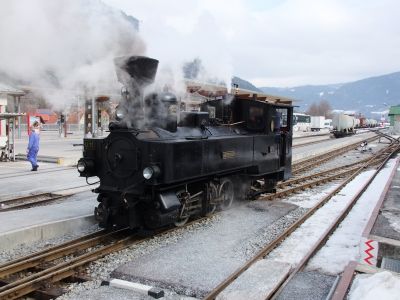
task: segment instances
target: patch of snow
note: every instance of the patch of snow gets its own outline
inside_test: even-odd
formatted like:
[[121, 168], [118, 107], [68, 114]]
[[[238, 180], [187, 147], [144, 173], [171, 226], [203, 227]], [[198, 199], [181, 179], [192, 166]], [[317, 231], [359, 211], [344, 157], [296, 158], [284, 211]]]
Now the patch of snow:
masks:
[[304, 208], [310, 208], [312, 207], [324, 197], [333, 191], [339, 184], [339, 183], [330, 186], [321, 191], [319, 191], [317, 195], [312, 190], [301, 193], [301, 195], [295, 195], [291, 197], [281, 200], [284, 202], [286, 202], [294, 204]]
[[384, 271], [371, 275], [364, 274], [356, 275], [349, 293], [348, 300], [357, 300], [361, 299], [366, 300], [374, 300], [378, 299], [393, 300], [400, 300], [400, 277], [396, 276], [388, 271]]
[[[341, 272], [350, 260], [357, 260], [359, 253], [358, 247], [361, 237], [362, 232], [379, 197], [382, 192], [391, 172], [395, 165], [395, 159], [388, 161], [389, 167], [385, 168], [379, 173], [349, 214], [327, 243], [310, 263], [310, 267], [334, 274]], [[265, 259], [291, 263], [293, 267], [297, 265], [304, 256], [313, 246], [322, 235], [329, 227], [336, 217], [340, 215], [343, 210], [359, 190], [374, 174], [375, 170], [369, 170], [360, 174], [348, 184], [335, 196], [304, 223]]]
[[297, 91], [293, 88], [289, 90], [292, 92], [294, 92]]
[[370, 218], [371, 214], [377, 203], [389, 178], [391, 173], [396, 165], [396, 158], [388, 161], [387, 168], [382, 169], [354, 206], [350, 212], [319, 252], [312, 258], [307, 267], [308, 270], [316, 270], [331, 274], [338, 274], [342, 272], [350, 260], [359, 261], [359, 246], [361, 239], [362, 233]]
[[372, 108], [376, 105], [364, 105], [369, 108]]
[[328, 94], [332, 95], [332, 94], [336, 93], [333, 91], [329, 91]]
[[324, 94], [324, 92], [320, 92], [319, 95], [321, 98]]
[[389, 94], [389, 89], [386, 89], [386, 94]]

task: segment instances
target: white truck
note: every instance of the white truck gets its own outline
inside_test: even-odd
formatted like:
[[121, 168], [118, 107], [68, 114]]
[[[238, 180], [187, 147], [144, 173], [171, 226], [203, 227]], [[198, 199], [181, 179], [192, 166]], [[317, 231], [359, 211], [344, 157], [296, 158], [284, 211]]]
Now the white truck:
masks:
[[311, 131], [320, 131], [320, 130], [325, 128], [325, 116], [311, 116]]

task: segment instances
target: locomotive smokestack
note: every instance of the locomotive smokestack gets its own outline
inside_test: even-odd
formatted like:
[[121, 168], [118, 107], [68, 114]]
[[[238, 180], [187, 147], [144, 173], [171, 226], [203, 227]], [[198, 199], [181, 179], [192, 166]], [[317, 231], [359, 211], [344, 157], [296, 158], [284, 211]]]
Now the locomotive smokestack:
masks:
[[128, 118], [124, 120], [128, 127], [141, 127], [141, 121], [144, 117], [143, 91], [146, 86], [154, 82], [158, 65], [158, 60], [143, 56], [125, 56], [115, 58], [114, 61], [116, 68], [116, 72], [119, 82], [123, 84], [126, 89], [122, 94], [122, 102], [119, 104], [125, 109]]
[[123, 57], [118, 57], [113, 60], [116, 66], [116, 70], [117, 76], [119, 81], [127, 87], [134, 81], [136, 85], [142, 88], [154, 82], [154, 80], [157, 70], [158, 64], [158, 60], [143, 56], [127, 56]]

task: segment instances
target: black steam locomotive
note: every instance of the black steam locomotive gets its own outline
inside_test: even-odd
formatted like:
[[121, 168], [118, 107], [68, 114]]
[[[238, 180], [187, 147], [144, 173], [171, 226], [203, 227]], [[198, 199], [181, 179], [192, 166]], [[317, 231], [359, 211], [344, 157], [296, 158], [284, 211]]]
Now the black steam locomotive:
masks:
[[116, 110], [116, 120], [109, 124], [110, 134], [105, 138], [85, 138], [83, 156], [79, 161], [77, 167], [81, 177], [97, 176], [100, 180], [100, 186], [93, 191], [98, 194], [99, 205], [95, 210], [95, 216], [101, 227], [155, 228], [173, 224], [177, 226], [183, 225], [188, 219], [213, 213], [215, 209], [225, 209], [232, 205], [234, 199], [252, 198], [261, 193], [273, 191], [277, 181], [286, 179], [291, 176], [292, 138], [292, 121], [293, 109], [291, 105], [271, 103], [264, 98], [256, 95], [232, 95], [203, 103], [200, 111], [179, 111], [179, 103], [172, 93], [151, 93], [143, 96], [143, 88], [153, 81], [156, 73], [158, 61], [150, 58], [134, 56], [115, 59], [118, 78], [125, 85], [121, 102]]

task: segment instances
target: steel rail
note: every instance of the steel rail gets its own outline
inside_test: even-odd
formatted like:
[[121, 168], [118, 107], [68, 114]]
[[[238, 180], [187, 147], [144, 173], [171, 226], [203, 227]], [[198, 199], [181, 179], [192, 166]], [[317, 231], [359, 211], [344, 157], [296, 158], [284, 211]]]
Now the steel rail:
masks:
[[292, 138], [294, 139], [302, 139], [316, 137], [324, 136], [328, 136], [332, 133], [328, 132], [327, 133], [311, 134], [313, 135], [298, 136]]
[[[43, 263], [52, 261], [61, 257], [73, 254], [79, 251], [85, 250], [89, 248], [97, 245], [100, 243], [104, 243], [118, 234], [121, 234], [121, 231], [111, 232], [107, 233], [106, 231], [100, 231], [60, 245], [51, 248], [45, 251], [32, 254], [6, 263], [0, 266], [0, 278], [5, 278], [15, 273], [35, 267]], [[0, 287], [0, 291], [2, 291], [4, 287]]]
[[367, 158], [360, 161], [358, 161], [354, 163], [348, 164], [333, 168], [329, 169], [316, 173], [311, 174], [309, 175], [298, 177], [284, 181], [278, 183], [276, 187], [280, 189], [291, 185], [300, 183], [304, 181], [312, 179], [316, 177], [324, 176], [337, 171], [343, 170], [343, 168], [347, 168], [361, 164], [369, 160], [369, 158]]
[[22, 197], [25, 199], [12, 199], [0, 202], [0, 212], [2, 212], [20, 209], [26, 208], [55, 201], [63, 198], [67, 198], [73, 195], [57, 195], [50, 193], [42, 193], [44, 194], [28, 196]]
[[51, 192], [47, 192], [36, 194], [23, 196], [4, 200], [0, 200], [0, 212], [9, 211], [13, 210], [26, 208], [46, 203], [55, 201], [59, 199], [66, 198], [85, 191], [78, 191], [74, 193], [63, 195], [59, 193], [62, 192], [80, 188], [87, 187], [87, 184], [82, 186], [75, 187]]
[[89, 239], [105, 233], [107, 231], [103, 230], [101, 230], [96, 232], [86, 235], [80, 237], [49, 248], [47, 249], [41, 250], [40, 252], [36, 252], [10, 261], [0, 264], [0, 270], [12, 264], [13, 264], [17, 263], [21, 261], [30, 259], [36, 256], [56, 250], [60, 248], [66, 247], [73, 244], [77, 244], [78, 243]]
[[298, 148], [310, 145], [322, 143], [328, 141], [332, 140], [328, 138], [329, 139], [323, 139], [315, 141], [313, 141], [297, 144], [292, 144], [292, 148]]
[[346, 179], [328, 195], [322, 199], [305, 213], [302, 217], [297, 220], [270, 243], [265, 247], [258, 252], [254, 257], [249, 260], [235, 271], [211, 291], [203, 299], [209, 300], [214, 299], [231, 283], [243, 273], [251, 266], [257, 261], [263, 258], [267, 255], [278, 245], [292, 233], [301, 225], [308, 219], [320, 208], [342, 189], [352, 180], [359, 174], [367, 168], [370, 164], [374, 162], [379, 155], [383, 155], [384, 151], [378, 153], [368, 161], [358, 168]]
[[[40, 271], [40, 272], [30, 275], [19, 280], [8, 284], [0, 288], [0, 299], [15, 299], [21, 297], [44, 287], [46, 283], [50, 282], [53, 283], [74, 275], [76, 271], [75, 270], [89, 263], [99, 259], [107, 255], [158, 236], [162, 236], [169, 233], [195, 224], [210, 218], [211, 217], [205, 217], [189, 222], [183, 226], [166, 229], [162, 229], [154, 233], [154, 235], [147, 237], [143, 237], [132, 235], [111, 241], [109, 244], [77, 256], [69, 260]], [[48, 254], [51, 255], [59, 255], [50, 250]], [[73, 246], [69, 245], [69, 251], [73, 251]], [[38, 256], [34, 260], [33, 264], [36, 265]], [[19, 259], [20, 263], [24, 263], [24, 259]], [[9, 268], [18, 268], [18, 262], [17, 265]], [[62, 251], [64, 249], [60, 249], [54, 252]], [[44, 259], [39, 257], [39, 261]]]
[[[280, 283], [273, 295], [267, 299], [276, 299], [283, 290], [292, 279], [305, 267], [308, 262], [318, 251], [326, 242], [331, 235], [337, 228], [349, 213], [353, 207], [361, 197], [367, 189], [390, 158], [396, 153], [400, 151], [400, 145], [394, 145], [394, 147], [391, 147], [392, 151], [388, 153], [383, 161], [377, 168], [374, 173], [356, 194], [352, 199], [347, 205], [340, 215], [336, 217], [334, 221], [324, 233], [322, 236], [312, 248], [300, 262], [296, 267], [284, 281]], [[355, 173], [359, 175], [359, 172]]]
[[39, 272], [7, 285], [0, 289], [0, 299], [16, 299], [41, 288], [45, 280], [52, 282], [56, 282], [73, 275], [75, 273], [74, 269], [87, 263], [101, 258], [113, 252], [121, 250], [134, 242], [141, 241], [129, 236], [109, 245], [102, 247], [91, 252], [88, 252], [72, 259]]
[[[323, 184], [337, 179], [343, 177], [352, 172], [358, 168], [357, 166], [366, 162], [370, 160], [370, 158], [367, 158], [360, 161], [353, 163], [334, 168], [329, 169], [324, 171], [301, 177], [296, 178], [283, 182], [278, 183], [277, 188], [283, 189], [276, 192], [276, 193], [264, 195], [258, 199], [265, 200], [269, 200], [289, 195], [294, 193], [298, 191], [301, 191], [314, 186]], [[384, 153], [387, 149], [382, 149], [374, 155], [380, 155]], [[301, 183], [300, 185], [292, 187], [291, 186]], [[379, 160], [374, 162], [375, 164], [379, 163]], [[284, 188], [289, 186], [289, 188]]]
[[[351, 150], [354, 150], [354, 147], [359, 146], [361, 142], [357, 142], [347, 146], [340, 149], [335, 149], [331, 151], [324, 153], [320, 155], [316, 156], [294, 163], [292, 169], [292, 174], [296, 174], [302, 171], [304, 171], [325, 162], [330, 160], [338, 156]], [[375, 136], [368, 139], [366, 140], [368, 141], [372, 141], [378, 139], [378, 138], [379, 137]]]

